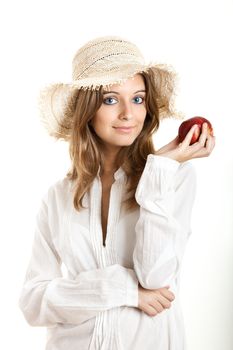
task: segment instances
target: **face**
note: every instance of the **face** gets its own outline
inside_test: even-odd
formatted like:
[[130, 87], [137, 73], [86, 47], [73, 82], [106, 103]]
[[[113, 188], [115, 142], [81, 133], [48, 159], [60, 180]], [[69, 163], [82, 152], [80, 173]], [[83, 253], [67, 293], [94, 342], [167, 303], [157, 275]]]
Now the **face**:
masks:
[[103, 101], [101, 106], [92, 120], [91, 123], [96, 133], [102, 140], [106, 149], [113, 149], [117, 150], [123, 146], [127, 146], [131, 145], [140, 133], [143, 127], [144, 121], [146, 117], [146, 113], [145, 98], [146, 92], [144, 80], [139, 73], [132, 78], [128, 79], [124, 84], [119, 84], [112, 85], [104, 91]]

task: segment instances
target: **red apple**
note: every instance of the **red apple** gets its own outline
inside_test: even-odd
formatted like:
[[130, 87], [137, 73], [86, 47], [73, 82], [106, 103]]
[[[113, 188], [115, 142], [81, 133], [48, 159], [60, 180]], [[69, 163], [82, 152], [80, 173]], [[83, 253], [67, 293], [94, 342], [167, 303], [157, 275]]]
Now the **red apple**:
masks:
[[186, 135], [193, 125], [195, 124], [198, 126], [195, 130], [192, 137], [190, 144], [191, 144], [195, 143], [198, 139], [201, 133], [202, 124], [205, 122], [206, 122], [208, 126], [208, 130], [211, 136], [212, 135], [213, 137], [213, 129], [211, 124], [208, 120], [204, 118], [199, 116], [195, 116], [195, 117], [188, 119], [181, 123], [181, 124], [179, 127], [178, 133], [179, 137], [179, 142], [182, 142], [184, 139]]

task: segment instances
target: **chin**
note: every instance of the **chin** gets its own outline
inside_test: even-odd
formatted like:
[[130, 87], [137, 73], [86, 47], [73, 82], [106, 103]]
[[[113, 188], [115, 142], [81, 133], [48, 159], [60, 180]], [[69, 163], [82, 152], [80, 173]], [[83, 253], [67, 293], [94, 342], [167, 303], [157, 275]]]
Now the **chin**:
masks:
[[113, 138], [110, 143], [109, 140], [104, 141], [107, 142], [105, 143], [112, 147], [128, 147], [132, 145], [135, 141], [138, 138], [136, 137], [130, 137], [132, 138], [123, 139], [119, 139], [119, 138], [114, 140]]
[[131, 146], [134, 142], [136, 140], [131, 140], [133, 141], [119, 143], [114, 146], [124, 147]]

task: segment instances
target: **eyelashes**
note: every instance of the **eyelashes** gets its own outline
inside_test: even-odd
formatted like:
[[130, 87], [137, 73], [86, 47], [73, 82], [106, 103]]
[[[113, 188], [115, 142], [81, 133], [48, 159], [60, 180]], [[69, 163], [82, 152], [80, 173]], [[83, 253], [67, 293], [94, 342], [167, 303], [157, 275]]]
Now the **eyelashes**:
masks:
[[115, 101], [117, 100], [111, 97], [109, 97], [104, 99], [103, 98], [103, 103], [108, 105], [112, 105], [116, 103], [118, 102], [113, 103], [109, 102], [115, 100]]
[[[103, 99], [103, 103], [107, 105], [114, 105], [119, 101], [114, 97], [108, 97]], [[146, 97], [137, 96], [133, 98], [133, 101], [135, 101], [135, 104], [142, 104], [144, 102], [145, 98]]]

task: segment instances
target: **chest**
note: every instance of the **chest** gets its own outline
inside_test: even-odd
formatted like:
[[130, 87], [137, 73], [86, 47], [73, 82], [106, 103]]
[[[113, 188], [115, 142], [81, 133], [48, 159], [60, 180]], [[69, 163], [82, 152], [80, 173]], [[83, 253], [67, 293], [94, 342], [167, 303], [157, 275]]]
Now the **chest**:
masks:
[[101, 207], [101, 223], [102, 227], [103, 243], [104, 247], [107, 233], [107, 229], [109, 212], [109, 205], [110, 197], [111, 187], [113, 183], [114, 182], [112, 178], [108, 179], [104, 179], [103, 177], [102, 182], [102, 188]]
[[139, 210], [127, 212], [122, 204], [125, 198], [125, 182], [117, 179], [112, 184], [95, 179], [89, 193], [85, 195], [83, 204], [85, 209], [78, 211], [73, 208], [73, 195], [71, 195], [68, 202], [65, 202], [63, 207], [60, 202], [52, 209], [51, 226], [51, 230], [53, 233], [53, 242], [61, 258], [71, 275], [74, 276], [81, 271], [84, 271], [118, 263], [130, 269], [133, 265], [132, 257], [135, 244], [135, 226], [139, 217]]

